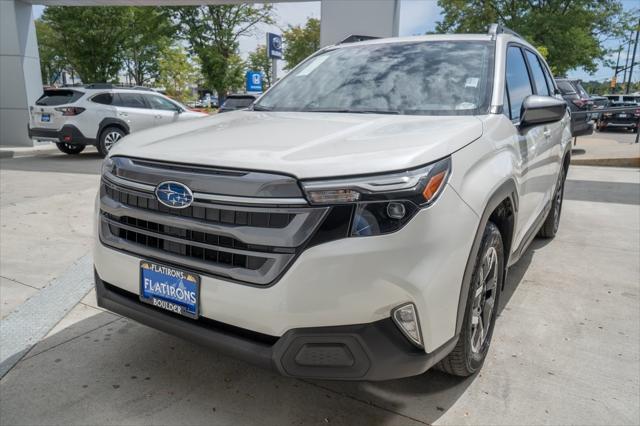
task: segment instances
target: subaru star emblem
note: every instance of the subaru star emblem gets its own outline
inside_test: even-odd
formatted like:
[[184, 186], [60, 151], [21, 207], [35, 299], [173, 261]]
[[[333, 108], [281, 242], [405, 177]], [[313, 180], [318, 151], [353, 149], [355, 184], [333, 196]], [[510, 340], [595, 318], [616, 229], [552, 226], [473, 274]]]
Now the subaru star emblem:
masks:
[[180, 209], [188, 207], [192, 204], [194, 198], [191, 190], [186, 186], [178, 182], [168, 181], [160, 183], [156, 188], [155, 193], [159, 202], [166, 206], [173, 208]]

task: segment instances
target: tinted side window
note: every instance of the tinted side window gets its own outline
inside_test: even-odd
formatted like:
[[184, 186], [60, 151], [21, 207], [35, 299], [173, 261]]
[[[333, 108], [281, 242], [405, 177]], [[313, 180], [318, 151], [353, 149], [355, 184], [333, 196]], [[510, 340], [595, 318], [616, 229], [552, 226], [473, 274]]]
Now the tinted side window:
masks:
[[92, 102], [107, 105], [111, 105], [113, 102], [113, 94], [109, 93], [104, 93], [94, 96], [91, 100]]
[[152, 109], [163, 110], [173, 111], [177, 111], [178, 107], [170, 101], [166, 99], [159, 96], [151, 95], [145, 95], [146, 100], [150, 104]]
[[143, 98], [142, 95], [134, 93], [116, 93], [113, 105], [124, 107], [134, 108], [147, 109], [148, 107]]
[[557, 84], [562, 94], [575, 94], [576, 92], [574, 88], [569, 82], [565, 81], [557, 81]]
[[507, 51], [506, 66], [506, 81], [509, 94], [510, 110], [512, 120], [520, 120], [521, 107], [525, 98], [533, 93], [526, 64], [520, 48], [516, 47], [509, 47]]
[[529, 63], [532, 73], [533, 79], [535, 83], [536, 89], [536, 94], [544, 96], [549, 96], [550, 94], [542, 68], [538, 60], [537, 55], [529, 51], [526, 51], [527, 59]]
[[550, 73], [548, 68], [545, 65], [543, 61], [539, 58], [538, 59], [538, 60], [542, 69], [547, 80], [547, 84], [549, 88], [551, 95], [553, 95], [556, 93], [556, 89], [554, 84], [554, 80]]

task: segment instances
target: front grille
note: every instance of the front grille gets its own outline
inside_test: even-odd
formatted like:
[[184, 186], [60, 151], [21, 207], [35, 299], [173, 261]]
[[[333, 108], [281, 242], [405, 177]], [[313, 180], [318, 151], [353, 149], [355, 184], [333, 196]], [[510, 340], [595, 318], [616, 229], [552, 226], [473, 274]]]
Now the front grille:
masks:
[[281, 213], [244, 211], [210, 207], [198, 206], [190, 206], [184, 209], [172, 209], [158, 202], [152, 194], [137, 194], [130, 191], [121, 190], [116, 186], [108, 182], [104, 182], [105, 192], [110, 198], [128, 206], [160, 212], [173, 215], [203, 220], [211, 223], [231, 225], [244, 225], [263, 228], [285, 228], [293, 219], [296, 214]]
[[[128, 217], [117, 218], [107, 213], [102, 213], [108, 220], [109, 228], [112, 234], [122, 239], [138, 245], [211, 263], [231, 267], [238, 267], [256, 271], [265, 264], [267, 258], [226, 251], [223, 249], [249, 250], [264, 249], [269, 247], [251, 246], [235, 239], [218, 235], [183, 229], [139, 219]], [[201, 244], [205, 244], [212, 248], [206, 248]], [[193, 243], [200, 245], [188, 244]]]
[[[278, 279], [312, 237], [326, 216], [328, 209], [305, 206], [260, 205], [258, 196], [249, 204], [216, 203], [209, 194], [200, 200], [197, 192], [192, 205], [184, 209], [173, 209], [158, 202], [154, 192], [155, 187], [145, 182], [161, 180], [170, 170], [174, 180], [180, 181], [183, 172], [185, 182], [197, 181], [202, 189], [208, 185], [229, 194], [234, 187], [247, 188], [251, 186], [247, 181], [229, 183], [229, 179], [256, 179], [256, 173], [236, 173], [208, 172], [202, 168], [165, 165], [154, 169], [147, 163], [139, 181], [118, 178], [118, 174], [134, 176], [140, 161], [119, 161], [119, 167], [130, 168], [109, 173], [102, 179], [100, 197], [100, 238], [104, 244], [143, 258], [190, 269], [196, 272], [260, 286], [270, 285]], [[264, 173], [258, 186], [263, 188], [265, 177]], [[274, 175], [274, 182], [279, 182], [279, 177]]]

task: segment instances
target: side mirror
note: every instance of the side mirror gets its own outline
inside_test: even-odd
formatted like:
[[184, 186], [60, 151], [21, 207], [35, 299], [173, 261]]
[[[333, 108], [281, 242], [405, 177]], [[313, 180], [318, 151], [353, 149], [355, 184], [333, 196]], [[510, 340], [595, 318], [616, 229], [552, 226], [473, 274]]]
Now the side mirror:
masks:
[[566, 102], [553, 97], [547, 96], [529, 95], [524, 101], [522, 105], [520, 126], [521, 128], [533, 125], [555, 122], [559, 121], [564, 117], [567, 106]]

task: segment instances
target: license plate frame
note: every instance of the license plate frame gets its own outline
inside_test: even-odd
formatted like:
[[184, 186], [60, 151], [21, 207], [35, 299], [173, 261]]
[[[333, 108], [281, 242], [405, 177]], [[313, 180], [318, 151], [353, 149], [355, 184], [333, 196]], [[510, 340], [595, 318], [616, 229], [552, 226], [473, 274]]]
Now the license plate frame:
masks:
[[[184, 269], [162, 264], [156, 262], [143, 260], [140, 264], [140, 288], [139, 297], [140, 301], [156, 307], [188, 318], [195, 319], [199, 318], [200, 304], [200, 285], [201, 279], [199, 275]], [[185, 297], [178, 297], [181, 293]]]

